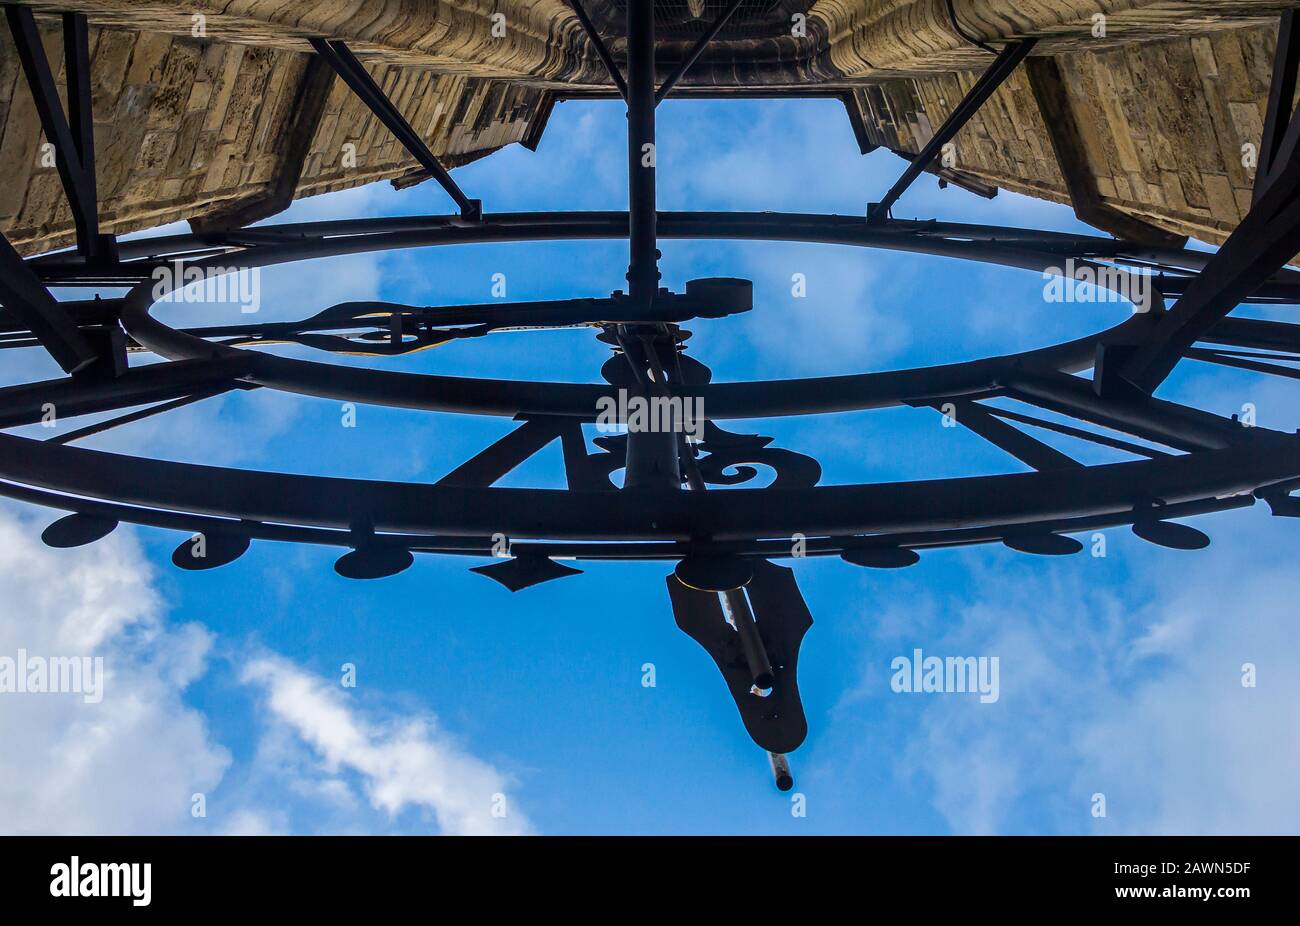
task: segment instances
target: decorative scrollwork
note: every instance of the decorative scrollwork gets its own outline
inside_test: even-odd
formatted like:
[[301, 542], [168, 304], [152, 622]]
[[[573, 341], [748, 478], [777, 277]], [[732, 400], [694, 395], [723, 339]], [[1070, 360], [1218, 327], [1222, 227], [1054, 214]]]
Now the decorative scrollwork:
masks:
[[[742, 435], [727, 431], [709, 421], [705, 425], [706, 441], [694, 446], [706, 455], [694, 457], [704, 482], [713, 485], [737, 486], [758, 478], [759, 470], [755, 466], [767, 466], [776, 473], [772, 488], [810, 488], [818, 484], [822, 470], [817, 460], [810, 456], [793, 451], [768, 446], [774, 439], [759, 435]], [[593, 472], [603, 476], [610, 488], [616, 488], [610, 476], [625, 465], [628, 439], [626, 435], [605, 435], [595, 439], [594, 443], [606, 452], [591, 455], [589, 459]], [[687, 461], [683, 460], [682, 472], [686, 472]]]
[[709, 421], [705, 428], [706, 439], [697, 447], [707, 454], [696, 461], [703, 479], [709, 484], [724, 485], [739, 485], [757, 478], [758, 474], [755, 465], [767, 466], [777, 474], [771, 488], [811, 488], [819, 482], [822, 472], [820, 464], [813, 457], [793, 451], [768, 446], [774, 439], [759, 435], [741, 435], [726, 431]]

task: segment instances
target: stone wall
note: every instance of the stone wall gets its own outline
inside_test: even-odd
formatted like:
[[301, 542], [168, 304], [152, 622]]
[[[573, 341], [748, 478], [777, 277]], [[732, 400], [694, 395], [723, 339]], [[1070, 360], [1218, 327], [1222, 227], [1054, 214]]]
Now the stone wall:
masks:
[[[302, 196], [403, 176], [415, 163], [340, 81], [324, 88], [307, 129], [295, 133], [308, 87], [308, 36], [346, 39], [434, 151], [453, 167], [510, 143], [537, 138], [555, 95], [610, 87], [608, 78], [565, 0], [63, 0], [28, 4], [39, 10], [83, 10], [92, 22], [93, 101], [103, 230], [121, 233], [188, 218], [214, 226]], [[917, 151], [992, 59], [985, 44], [1036, 36], [1035, 54], [1052, 56], [1082, 139], [1089, 185], [1106, 207], [1179, 234], [1220, 242], [1241, 217], [1253, 181], [1240, 147], [1260, 140], [1277, 11], [1300, 3], [1269, 0], [847, 0], [785, 0], [777, 12], [757, 3], [743, 10], [682, 84], [726, 94], [732, 88], [832, 90], [851, 94], [868, 138], [899, 151]], [[0, 229], [27, 254], [72, 243], [70, 216], [55, 169], [42, 164], [39, 124], [6, 30], [0, 27], [0, 155], [10, 170], [0, 191]], [[1023, 64], [956, 139], [958, 171], [979, 182], [1065, 203], [1068, 185]], [[586, 0], [618, 60], [625, 44], [616, 32], [624, 0]], [[62, 65], [57, 20], [38, 16], [55, 71]], [[661, 70], [667, 70], [690, 41], [680, 28], [663, 42]], [[807, 11], [806, 37], [781, 35], [781, 22], [791, 10]], [[1097, 34], [1096, 14], [1104, 15], [1105, 35]]]
[[[825, 23], [829, 39], [826, 51], [836, 71], [847, 78], [900, 76], [952, 71], [986, 66], [991, 56], [979, 43], [998, 45], [1006, 41], [1030, 38], [1040, 39], [1038, 54], [1094, 53], [1110, 48], [1274, 22], [1281, 11], [1298, 4], [1276, 0], [818, 0], [811, 13]], [[1096, 17], [1102, 16], [1100, 31]]]
[[[288, 0], [32, 0], [30, 6], [52, 12], [73, 10], [86, 13], [92, 23], [190, 37], [199, 23], [210, 38], [222, 42], [307, 52], [310, 36], [346, 40], [357, 53], [385, 63], [422, 65], [444, 72], [477, 77], [551, 79], [564, 83], [607, 81], [602, 67], [585, 40], [579, 22], [563, 0]], [[494, 14], [505, 17], [495, 31]]]
[[[1086, 150], [1084, 156], [1105, 204], [1165, 229], [1218, 243], [1235, 227], [1249, 205], [1254, 172], [1243, 163], [1243, 146], [1260, 144], [1277, 27], [1269, 25], [1119, 47], [1095, 53], [1056, 55]], [[1062, 203], [1070, 201], [1024, 68], [1017, 70], [955, 139], [956, 168], [994, 185]], [[887, 81], [855, 92], [869, 136], [877, 145], [917, 152], [978, 77], [979, 70], [953, 74]]]
[[[287, 131], [309, 56], [293, 51], [113, 28], [91, 28], [92, 92], [102, 230], [119, 234], [179, 220], [199, 218], [266, 195], [285, 161]], [[529, 87], [405, 67], [380, 65], [371, 72], [436, 153], [456, 165], [524, 137], [541, 92]], [[56, 170], [43, 154], [44, 135], [7, 29], [0, 28], [0, 162], [7, 166], [6, 182], [0, 186], [0, 229], [21, 252], [32, 253], [73, 243], [71, 216]], [[400, 176], [416, 164], [341, 81], [335, 81], [304, 163], [295, 195], [310, 195]], [[38, 17], [48, 58], [62, 89], [61, 33], [56, 20]], [[348, 144], [355, 146], [355, 167], [343, 158]]]
[[[977, 45], [1036, 36], [1050, 54], [1097, 49], [1272, 21], [1296, 0], [816, 0], [808, 7], [805, 39], [720, 38], [685, 79], [685, 86], [794, 85], [812, 80], [823, 83], [951, 71], [983, 66], [989, 53]], [[358, 53], [383, 62], [424, 65], [444, 73], [528, 81], [555, 87], [607, 88], [608, 78], [566, 0], [152, 0], [28, 0], [35, 9], [84, 11], [92, 22], [189, 37], [199, 15], [209, 35], [219, 41], [306, 51], [309, 36], [346, 40]], [[618, 24], [622, 0], [584, 0], [594, 20], [599, 21], [616, 60], [622, 60], [623, 44]], [[1105, 15], [1106, 37], [1096, 37], [1093, 16]], [[664, 57], [675, 57], [684, 44], [675, 42]]]

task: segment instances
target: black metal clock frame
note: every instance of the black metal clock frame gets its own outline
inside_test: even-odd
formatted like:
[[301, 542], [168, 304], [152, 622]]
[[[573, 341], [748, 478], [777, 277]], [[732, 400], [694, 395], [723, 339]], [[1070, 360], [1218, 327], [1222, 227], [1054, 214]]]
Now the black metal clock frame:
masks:
[[[834, 555], [858, 566], [906, 567], [928, 549], [995, 542], [1040, 555], [1078, 552], [1072, 533], [1127, 524], [1150, 542], [1190, 549], [1209, 543], [1204, 533], [1172, 520], [1267, 502], [1276, 516], [1300, 516], [1300, 438], [1157, 398], [1153, 394], [1183, 358], [1300, 379], [1300, 325], [1229, 317], [1236, 306], [1300, 304], [1300, 274], [1285, 265], [1300, 249], [1300, 121], [1290, 118], [1299, 46], [1294, 13], [1283, 15], [1253, 207], [1217, 254], [1083, 235], [890, 217], [898, 198], [1033, 47], [1032, 40], [1008, 45], [883, 200], [861, 217], [759, 213], [658, 212], [655, 199], [655, 111], [736, 5], [656, 90], [653, 3], [628, 0], [626, 78], [576, 0], [572, 3], [628, 109], [628, 212], [491, 214], [463, 193], [343, 42], [320, 39], [311, 44], [456, 201], [457, 215], [285, 224], [119, 242], [98, 230], [86, 19], [63, 14], [68, 105], [65, 114], [29, 8], [5, 5], [8, 22], [75, 218], [78, 248], [24, 259], [0, 235], [0, 348], [41, 347], [67, 372], [63, 378], [0, 389], [0, 428], [32, 424], [53, 406], [60, 418], [134, 409], [48, 440], [0, 434], [0, 495], [71, 512], [45, 531], [51, 545], [71, 546], [99, 539], [121, 521], [204, 536], [203, 557], [183, 541], [173, 561], [187, 569], [224, 565], [257, 540], [333, 545], [347, 550], [335, 568], [356, 578], [385, 576], [408, 566], [416, 553], [490, 557], [509, 538], [509, 557], [476, 569], [514, 590], [579, 571], [563, 560], [658, 560], [677, 564], [667, 583], [677, 623], [714, 657], [752, 738], [769, 752], [779, 787], [793, 785], [785, 755], [807, 735], [795, 677], [799, 644], [812, 619], [789, 570], [771, 560]], [[925, 368], [779, 381], [712, 383], [709, 369], [684, 351], [681, 323], [750, 309], [747, 281], [702, 279], [676, 294], [659, 286], [659, 238], [801, 241], [939, 255], [1041, 272], [1073, 262], [1121, 285], [1139, 273], [1156, 289], [1154, 303], [1108, 330], [1050, 348]], [[297, 322], [172, 329], [153, 317], [157, 267], [244, 270], [338, 255], [474, 243], [625, 237], [629, 240], [628, 288], [606, 297], [447, 308], [348, 302]], [[144, 459], [71, 447], [77, 439], [232, 390], [261, 388], [418, 410], [510, 417], [519, 427], [433, 484], [407, 484], [258, 472]], [[726, 430], [718, 423], [898, 406], [939, 408], [1033, 472], [885, 484], [818, 486], [820, 467], [809, 456], [770, 446], [770, 439]], [[388, 371], [285, 358], [249, 348], [285, 342], [331, 351], [391, 356], [501, 329], [591, 326], [614, 351], [599, 384], [519, 382]], [[597, 438], [592, 453], [582, 429], [619, 390], [639, 396], [701, 400], [709, 422], [701, 443], [680, 432], [636, 431]], [[556, 439], [564, 452], [567, 489], [514, 489], [493, 484]], [[1130, 453], [1135, 461], [1085, 466], [1017, 424]], [[58, 301], [55, 287], [128, 288], [122, 298]], [[773, 467], [778, 479], [766, 488], [734, 488], [756, 475], [752, 463]], [[129, 367], [134, 351], [151, 351], [165, 362]]]

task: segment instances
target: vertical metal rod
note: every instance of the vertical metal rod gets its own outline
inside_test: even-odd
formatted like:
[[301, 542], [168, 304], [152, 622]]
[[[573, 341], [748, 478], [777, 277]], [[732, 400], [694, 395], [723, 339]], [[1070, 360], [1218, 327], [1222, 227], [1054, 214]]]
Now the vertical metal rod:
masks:
[[[655, 134], [655, 48], [653, 0], [627, 0], [627, 69], [629, 204], [629, 294], [639, 309], [650, 310], [659, 288], [655, 173], [656, 169]], [[642, 430], [628, 432], [624, 487], [633, 489], [650, 487], [680, 489], [681, 483], [678, 452], [678, 434], [671, 431]], [[664, 392], [663, 384], [640, 386], [643, 398]], [[646, 350], [654, 350], [654, 334], [669, 337], [662, 326], [655, 326], [653, 335], [646, 339]], [[640, 335], [640, 331], [628, 329], [629, 334]]]
[[678, 435], [669, 431], [628, 431], [624, 487], [628, 489], [646, 488], [671, 489], [680, 489], [680, 470], [677, 464], [678, 444]]
[[788, 759], [784, 754], [768, 752], [769, 761], [776, 786], [781, 791], [789, 791], [793, 786], [793, 778]]
[[[670, 405], [668, 415], [650, 414], [645, 416], [647, 429], [637, 430], [629, 429], [626, 450], [625, 488], [681, 489], [681, 477], [679, 448], [683, 424]], [[647, 356], [656, 349], [657, 330], [650, 326], [655, 333], [647, 338], [619, 338], [638, 378], [638, 395], [647, 401], [647, 408], [654, 409], [653, 400], [668, 398], [670, 394], [664, 382], [650, 381], [646, 374]]]
[[62, 19], [69, 116], [65, 114], [31, 8], [6, 4], [4, 10], [22, 68], [48, 142], [54, 145], [56, 166], [71, 209], [80, 253], [86, 259], [100, 256], [101, 245], [93, 154], [93, 121], [90, 108], [88, 29], [84, 14], [66, 14]]
[[658, 288], [655, 168], [655, 48], [653, 0], [627, 0], [628, 159], [629, 169], [629, 224], [630, 262], [627, 276], [631, 298], [648, 308]]
[[94, 152], [93, 118], [91, 100], [88, 23], [84, 13], [63, 13], [62, 21], [68, 120], [76, 152], [89, 190], [94, 191], [96, 178]]
[[741, 588], [721, 593], [723, 605], [736, 627], [745, 659], [755, 686], [764, 690], [772, 689], [774, 682], [774, 674], [756, 625], [745, 591]]

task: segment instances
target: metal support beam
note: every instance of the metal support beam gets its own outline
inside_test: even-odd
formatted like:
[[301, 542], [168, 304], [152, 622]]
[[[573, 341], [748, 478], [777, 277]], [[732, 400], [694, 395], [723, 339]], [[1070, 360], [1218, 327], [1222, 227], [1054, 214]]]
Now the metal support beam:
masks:
[[1166, 452], [1153, 449], [1142, 445], [1053, 421], [1048, 420], [993, 406], [983, 406], [986, 413], [1082, 440], [1151, 459], [1156, 459], [1169, 456]]
[[92, 101], [90, 86], [90, 69], [88, 24], [85, 15], [74, 13], [63, 13], [62, 22], [66, 93], [71, 134], [77, 157], [92, 193], [96, 186]]
[[[247, 372], [255, 358], [241, 353], [212, 360], [190, 360], [150, 364], [131, 369], [115, 379], [91, 382], [68, 378], [0, 388], [0, 429], [41, 422], [51, 406], [60, 419], [165, 401], [229, 385]], [[253, 383], [234, 383], [238, 388], [254, 388]]]
[[1019, 369], [998, 377], [1012, 398], [1098, 425], [1188, 452], [1230, 448], [1262, 436], [1265, 432], [1257, 428], [1245, 429], [1228, 419], [1174, 403], [1139, 395], [1123, 400], [1100, 397], [1092, 390], [1088, 380], [1062, 373]]
[[[654, 426], [637, 430], [629, 428], [626, 447], [624, 487], [629, 489], [658, 488], [681, 489], [680, 453], [683, 435], [680, 430], [663, 430]], [[676, 345], [672, 337], [661, 333], [662, 326], [619, 326], [619, 341], [634, 377], [636, 397], [648, 403], [657, 398], [666, 398], [671, 396], [663, 365], [658, 356], [659, 347], [676, 352]], [[644, 332], [644, 336], [633, 336], [632, 330]], [[674, 421], [674, 427], [681, 427], [683, 423]]]
[[[956, 422], [1036, 470], [1043, 471], [1080, 469], [1083, 465], [1063, 453], [995, 417], [989, 410], [970, 400], [951, 399]], [[945, 401], [936, 401], [930, 406], [942, 412]]]
[[1195, 278], [1190, 281], [1180, 299], [1159, 319], [1151, 334], [1116, 371], [1120, 377], [1143, 392], [1151, 393], [1167, 378], [1187, 350], [1211, 330], [1300, 251], [1300, 158], [1293, 153], [1285, 163], [1277, 163], [1265, 189], [1243, 220]]
[[80, 253], [86, 261], [112, 254], [112, 239], [100, 235], [99, 226], [90, 84], [89, 40], [86, 16], [78, 13], [64, 13], [62, 19], [68, 114], [64, 111], [32, 11], [27, 6], [5, 5], [5, 15], [46, 138], [54, 146], [56, 166], [71, 209]]
[[946, 145], [1001, 85], [1036, 44], [1037, 39], [1026, 39], [1006, 46], [913, 160], [899, 179], [880, 202], [871, 204], [867, 217], [872, 221], [886, 220], [893, 205], [910, 186], [925, 170]]
[[1291, 125], [1297, 78], [1297, 67], [1300, 62], [1300, 19], [1294, 10], [1288, 9], [1281, 14], [1264, 127], [1257, 161], [1253, 200], [1258, 200], [1278, 164], [1287, 161], [1293, 156], [1296, 137]]
[[68, 444], [131, 423], [184, 407], [202, 400], [223, 394], [239, 387], [235, 382], [213, 387], [200, 392], [138, 410], [59, 435], [49, 439], [52, 444]]
[[[628, 171], [629, 175], [629, 294], [635, 306], [652, 307], [658, 295], [660, 275], [658, 267], [656, 181], [655, 60], [654, 0], [627, 0]], [[624, 488], [681, 488], [678, 437], [676, 433], [645, 430], [628, 432]], [[638, 374], [640, 396], [646, 399], [665, 392], [666, 386], [658, 351], [662, 344], [675, 351], [677, 344], [664, 325], [648, 326], [621, 326], [619, 334], [635, 373], [643, 374], [647, 365], [659, 367], [654, 385]], [[645, 348], [639, 352], [633, 339]]]
[[1036, 57], [1025, 62], [1026, 73], [1077, 218], [1084, 222], [1121, 239], [1150, 245], [1182, 248], [1188, 237], [1174, 234], [1126, 214], [1103, 201], [1092, 169], [1087, 160], [1087, 149], [1056, 59], [1051, 57]]
[[[1197, 348], [1192, 348], [1185, 352], [1186, 358], [1250, 371], [1300, 380], [1300, 369], [1279, 364], [1266, 362], [1246, 356], [1230, 354]], [[1265, 355], [1265, 357], [1275, 357], [1278, 355]]]
[[489, 487], [562, 435], [563, 420], [558, 418], [538, 418], [525, 421], [518, 427], [436, 482], [439, 486]]
[[621, 97], [626, 101], [628, 97], [628, 86], [595, 26], [586, 12], [579, 0], [569, 0], [569, 4], [573, 10], [595, 50], [599, 58], [609, 74]]
[[[115, 325], [120, 315], [122, 302], [121, 298], [96, 298], [88, 300], [67, 300], [56, 303], [78, 328], [95, 325]], [[30, 342], [30, 330], [23, 320], [6, 309], [0, 309], [0, 347], [15, 342]], [[25, 262], [26, 266], [35, 274], [35, 268], [31, 262]]]
[[[956, 186], [982, 198], [989, 199], [996, 198], [999, 189], [995, 185], [989, 184], [963, 172], [931, 163], [924, 171], [939, 178], [941, 188], [948, 184]], [[916, 158], [916, 154], [900, 149], [890, 149], [892, 153], [909, 162]]]
[[1210, 343], [1259, 350], [1279, 350], [1300, 354], [1300, 324], [1230, 317], [1220, 321], [1199, 339], [1199, 343]]
[[1138, 389], [1151, 393], [1164, 381], [1191, 346], [1214, 330], [1237, 305], [1250, 296], [1300, 251], [1300, 119], [1292, 118], [1297, 62], [1300, 57], [1300, 29], [1293, 11], [1286, 11], [1281, 21], [1252, 208], [1158, 324], [1149, 339], [1126, 360], [1118, 375]]
[[627, 276], [631, 298], [648, 305], [657, 291], [659, 282], [657, 241], [655, 141], [655, 78], [654, 15], [653, 0], [627, 0], [628, 50], [628, 118], [629, 230], [630, 263]]
[[65, 372], [74, 373], [89, 367], [98, 358], [95, 350], [70, 317], [4, 236], [0, 233], [0, 304], [27, 326]]
[[698, 59], [708, 45], [726, 24], [744, 0], [732, 0], [725, 10], [721, 13], [706, 32], [699, 39], [679, 64], [663, 83], [655, 94], [656, 105], [668, 96], [677, 83]]
[[1160, 321], [1151, 335], [1123, 364], [1118, 373], [1123, 380], [1150, 394], [1164, 381], [1192, 345], [1213, 330], [1239, 304], [1253, 294], [1300, 251], [1300, 119], [1292, 118], [1297, 62], [1300, 58], [1300, 29], [1293, 11], [1288, 10], [1281, 18], [1261, 150], [1251, 209]]
[[482, 217], [482, 201], [469, 199], [416, 132], [344, 42], [312, 37], [310, 42], [315, 50], [334, 70], [406, 149], [438, 182], [457, 204], [463, 218], [472, 221], [480, 221]]

